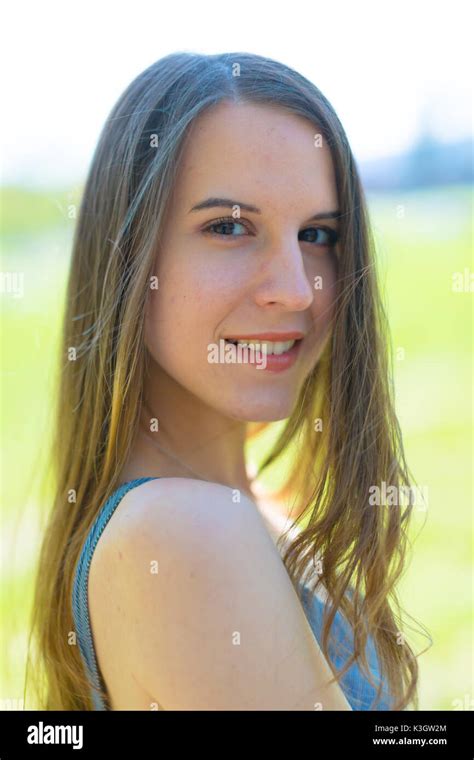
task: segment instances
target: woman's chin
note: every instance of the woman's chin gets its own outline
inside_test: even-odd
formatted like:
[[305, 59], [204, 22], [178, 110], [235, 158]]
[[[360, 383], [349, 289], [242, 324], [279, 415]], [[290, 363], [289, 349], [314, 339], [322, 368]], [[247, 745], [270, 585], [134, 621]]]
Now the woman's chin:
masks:
[[278, 402], [273, 403], [269, 400], [258, 402], [251, 402], [245, 403], [245, 399], [240, 398], [238, 404], [234, 403], [229, 404], [227, 414], [231, 417], [246, 422], [274, 422], [286, 419], [290, 416], [294, 408], [294, 404], [290, 404], [288, 399]]

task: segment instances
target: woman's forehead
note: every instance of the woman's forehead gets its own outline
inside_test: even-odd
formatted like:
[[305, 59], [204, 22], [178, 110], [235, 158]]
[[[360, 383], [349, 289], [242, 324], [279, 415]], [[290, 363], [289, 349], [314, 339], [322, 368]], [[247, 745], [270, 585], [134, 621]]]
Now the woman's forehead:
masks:
[[187, 211], [206, 198], [214, 196], [236, 198], [255, 205], [270, 207], [292, 200], [297, 204], [309, 205], [313, 212], [314, 200], [320, 197], [328, 204], [338, 205], [331, 152], [324, 141], [315, 140], [316, 128], [307, 120], [272, 106], [224, 103], [203, 114], [196, 120], [182, 156], [181, 166], [176, 179], [176, 202]]

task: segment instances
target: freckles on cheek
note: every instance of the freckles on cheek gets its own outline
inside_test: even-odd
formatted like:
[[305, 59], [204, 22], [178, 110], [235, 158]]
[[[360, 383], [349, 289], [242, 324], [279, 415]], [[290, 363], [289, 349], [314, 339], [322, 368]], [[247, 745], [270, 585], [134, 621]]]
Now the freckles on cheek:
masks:
[[217, 273], [213, 267], [208, 266], [194, 279], [191, 289], [188, 283], [186, 306], [190, 315], [193, 313], [194, 317], [189, 317], [201, 321], [216, 322], [223, 318], [228, 312], [232, 310], [242, 297], [245, 281], [241, 272], [237, 272], [231, 267], [219, 267]]
[[163, 335], [173, 335], [181, 340], [186, 336], [191, 334], [191, 330], [195, 333], [210, 307], [215, 299], [215, 289], [205, 290], [199, 283], [167, 280], [153, 295], [153, 301], [151, 307], [151, 317], [153, 329]]

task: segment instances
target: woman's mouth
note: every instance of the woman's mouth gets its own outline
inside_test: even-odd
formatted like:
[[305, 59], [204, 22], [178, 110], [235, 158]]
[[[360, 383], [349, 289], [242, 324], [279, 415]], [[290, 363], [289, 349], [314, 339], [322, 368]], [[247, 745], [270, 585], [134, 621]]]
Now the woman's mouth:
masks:
[[245, 339], [239, 340], [235, 339], [225, 339], [226, 342], [234, 345], [237, 351], [247, 354], [249, 358], [247, 362], [236, 362], [239, 363], [247, 363], [253, 367], [272, 372], [281, 372], [291, 367], [295, 362], [297, 358], [303, 338], [295, 338], [287, 341], [273, 341], [258, 339]]

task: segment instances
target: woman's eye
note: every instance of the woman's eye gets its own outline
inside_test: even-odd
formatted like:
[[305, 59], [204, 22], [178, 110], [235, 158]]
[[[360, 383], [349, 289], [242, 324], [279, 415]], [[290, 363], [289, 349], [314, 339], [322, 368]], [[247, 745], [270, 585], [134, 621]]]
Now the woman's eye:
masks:
[[[338, 239], [338, 233], [334, 230], [330, 228], [318, 227], [304, 229], [300, 234], [300, 239], [302, 239], [306, 242], [327, 246], [334, 246]], [[323, 233], [319, 235], [319, 240], [318, 237], [318, 233]], [[309, 236], [306, 234], [309, 233]]]
[[211, 224], [206, 227], [204, 231], [209, 232], [212, 234], [223, 236], [238, 236], [236, 237], [242, 236], [242, 234], [234, 235], [232, 233], [236, 227], [244, 229], [242, 230], [247, 230], [247, 227], [242, 223], [232, 218], [228, 219], [217, 220]]

